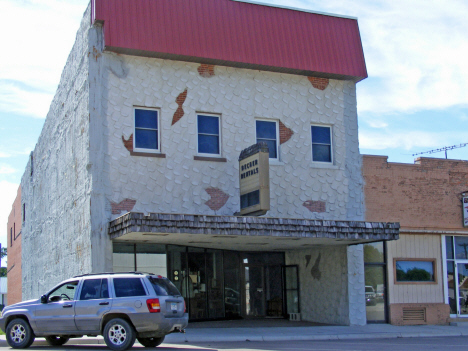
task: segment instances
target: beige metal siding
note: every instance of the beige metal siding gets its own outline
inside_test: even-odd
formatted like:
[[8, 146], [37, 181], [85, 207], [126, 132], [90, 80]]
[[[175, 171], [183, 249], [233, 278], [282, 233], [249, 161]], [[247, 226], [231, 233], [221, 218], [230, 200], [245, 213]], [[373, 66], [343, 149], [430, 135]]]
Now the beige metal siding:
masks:
[[[441, 237], [438, 235], [411, 235], [405, 234], [403, 230], [399, 240], [387, 242], [388, 275], [389, 289], [389, 303], [444, 303], [443, 290], [443, 280], [441, 250]], [[437, 284], [394, 284], [394, 268], [393, 259], [395, 258], [416, 259], [420, 258], [436, 260], [435, 264]]]

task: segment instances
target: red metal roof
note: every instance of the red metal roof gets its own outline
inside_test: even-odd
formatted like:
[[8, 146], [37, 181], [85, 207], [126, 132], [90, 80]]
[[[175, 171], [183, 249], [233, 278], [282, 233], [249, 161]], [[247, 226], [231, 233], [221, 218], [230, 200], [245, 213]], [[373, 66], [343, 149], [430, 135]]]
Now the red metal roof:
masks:
[[135, 55], [147, 56], [239, 67], [268, 70], [289, 73], [358, 81], [367, 78], [367, 74], [357, 19], [345, 18], [229, 0], [93, 0], [93, 22], [103, 22], [106, 50]]

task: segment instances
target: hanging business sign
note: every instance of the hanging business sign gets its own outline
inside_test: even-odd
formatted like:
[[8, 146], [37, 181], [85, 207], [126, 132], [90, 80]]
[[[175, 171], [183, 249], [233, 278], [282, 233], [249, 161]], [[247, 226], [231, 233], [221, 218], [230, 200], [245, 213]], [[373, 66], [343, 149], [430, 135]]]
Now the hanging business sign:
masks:
[[243, 150], [240, 155], [239, 160], [240, 203], [241, 207], [240, 212], [241, 215], [248, 215], [257, 216], [264, 215], [270, 208], [269, 170], [269, 153], [267, 143], [257, 143]]
[[464, 196], [462, 199], [463, 216], [464, 226], [467, 227], [468, 227], [468, 196]]

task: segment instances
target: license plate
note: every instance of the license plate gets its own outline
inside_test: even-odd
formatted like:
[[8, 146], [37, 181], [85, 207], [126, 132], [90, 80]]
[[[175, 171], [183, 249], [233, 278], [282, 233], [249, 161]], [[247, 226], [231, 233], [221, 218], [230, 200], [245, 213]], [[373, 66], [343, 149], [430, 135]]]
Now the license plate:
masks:
[[171, 303], [171, 309], [172, 311], [177, 310], [177, 303]]

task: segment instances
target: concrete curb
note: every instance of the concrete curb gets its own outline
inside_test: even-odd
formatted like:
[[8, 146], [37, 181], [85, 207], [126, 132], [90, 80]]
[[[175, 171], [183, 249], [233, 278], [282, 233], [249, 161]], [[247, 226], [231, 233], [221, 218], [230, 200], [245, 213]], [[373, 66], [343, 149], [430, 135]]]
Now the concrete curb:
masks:
[[[414, 329], [406, 330], [403, 326], [402, 329], [386, 332], [382, 330], [369, 330], [363, 329], [344, 332], [343, 327], [335, 331], [326, 331], [315, 328], [308, 330], [300, 330], [293, 328], [251, 328], [247, 329], [243, 328], [224, 328], [196, 329], [188, 330], [186, 334], [171, 334], [167, 336], [164, 343], [169, 344], [203, 343], [210, 342], [235, 342], [250, 341], [255, 342], [296, 341], [315, 341], [338, 340], [375, 339], [440, 337], [468, 336], [468, 328], [458, 328], [454, 327], [446, 328], [426, 328], [416, 331]], [[85, 337], [72, 339], [65, 345], [100, 345], [105, 344], [103, 337]], [[44, 338], [37, 338], [33, 345], [36, 346], [49, 346]], [[8, 346], [6, 342], [5, 336], [0, 336], [0, 346]]]

